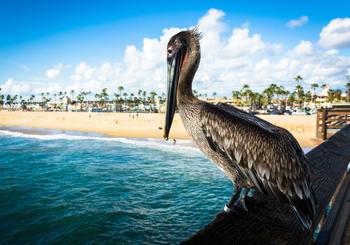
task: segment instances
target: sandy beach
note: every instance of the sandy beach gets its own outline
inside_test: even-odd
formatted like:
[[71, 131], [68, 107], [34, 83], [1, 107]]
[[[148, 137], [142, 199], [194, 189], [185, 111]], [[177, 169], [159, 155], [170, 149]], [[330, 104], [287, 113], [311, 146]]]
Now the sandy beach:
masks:
[[[75, 130], [85, 132], [90, 132], [99, 133], [111, 136], [138, 138], [161, 138], [163, 133], [162, 128], [164, 124], [164, 114], [158, 113], [139, 113], [138, 116], [134, 113], [98, 113], [76, 112], [14, 112], [0, 111], [0, 126], [26, 126], [30, 127], [67, 130]], [[294, 135], [302, 147], [313, 147], [322, 142], [316, 139], [316, 116], [298, 116], [276, 115], [261, 115], [260, 117], [274, 124], [287, 129]], [[170, 137], [177, 139], [188, 139], [190, 138], [182, 124], [179, 115], [175, 115]]]

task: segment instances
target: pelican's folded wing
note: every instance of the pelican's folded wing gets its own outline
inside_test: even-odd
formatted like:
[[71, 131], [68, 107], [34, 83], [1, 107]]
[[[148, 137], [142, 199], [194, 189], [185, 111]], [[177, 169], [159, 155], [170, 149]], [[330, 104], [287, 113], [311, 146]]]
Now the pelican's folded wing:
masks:
[[251, 115], [236, 108], [224, 104], [216, 105], [206, 104], [201, 111], [201, 126], [210, 146], [218, 151], [230, 160], [232, 164], [235, 164], [242, 177], [246, 179], [259, 190], [267, 194], [271, 194], [280, 200], [289, 202], [296, 210], [299, 218], [304, 222], [304, 226], [309, 228], [315, 212], [315, 200], [312, 190], [309, 185], [309, 172], [307, 160], [301, 148], [293, 136], [286, 130], [271, 124], [257, 117]]

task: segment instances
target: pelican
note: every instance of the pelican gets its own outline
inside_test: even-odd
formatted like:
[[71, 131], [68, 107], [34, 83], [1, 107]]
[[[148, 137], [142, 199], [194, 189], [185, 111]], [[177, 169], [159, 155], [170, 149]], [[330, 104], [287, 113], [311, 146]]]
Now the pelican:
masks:
[[245, 199], [249, 191], [253, 189], [273, 197], [282, 202], [290, 204], [303, 228], [311, 230], [312, 226], [312, 220], [315, 214], [316, 199], [310, 184], [310, 171], [308, 165], [308, 161], [296, 139], [286, 130], [245, 112], [235, 107], [220, 103], [216, 105], [201, 101], [192, 94], [192, 82], [200, 62], [200, 42], [201, 34], [194, 28], [194, 30], [182, 31], [172, 37], [167, 46], [167, 72], [168, 78], [166, 111], [164, 133], [164, 139], [168, 139], [175, 111], [177, 107], [182, 121], [187, 131], [201, 151], [218, 166], [235, 185], [231, 199], [225, 206], [225, 212], [235, 212], [239, 210], [248, 211], [245, 204]]

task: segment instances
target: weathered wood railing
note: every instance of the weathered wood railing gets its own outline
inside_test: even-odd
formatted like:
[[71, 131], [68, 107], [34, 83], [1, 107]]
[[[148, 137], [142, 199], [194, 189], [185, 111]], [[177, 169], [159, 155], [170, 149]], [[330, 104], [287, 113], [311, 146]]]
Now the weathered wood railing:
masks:
[[[309, 244], [313, 243], [314, 237], [313, 232], [302, 230], [296, 218], [289, 205], [282, 204], [273, 199], [258, 193], [253, 197], [247, 199], [247, 203], [248, 212], [241, 212], [233, 214], [219, 213], [212, 222], [190, 238], [181, 244]], [[310, 159], [311, 179], [311, 183], [316, 195], [318, 201], [317, 210], [317, 214], [313, 221], [314, 224], [318, 224], [323, 220], [318, 237], [316, 240], [318, 244], [330, 244], [334, 230], [342, 224], [344, 228], [350, 221], [340, 222], [341, 215], [346, 215], [343, 210], [344, 200], [345, 193], [348, 193], [349, 177], [345, 175], [350, 159], [350, 125], [348, 125], [322, 144], [310, 151], [306, 156]], [[324, 215], [328, 205], [333, 197], [333, 208], [326, 218]], [[337, 195], [334, 195], [337, 189]], [[340, 187], [338, 183], [342, 183]]]
[[350, 124], [350, 106], [346, 107], [323, 108], [317, 111], [316, 131], [317, 137], [323, 139], [327, 139], [329, 129], [340, 129], [347, 125], [348, 124]]

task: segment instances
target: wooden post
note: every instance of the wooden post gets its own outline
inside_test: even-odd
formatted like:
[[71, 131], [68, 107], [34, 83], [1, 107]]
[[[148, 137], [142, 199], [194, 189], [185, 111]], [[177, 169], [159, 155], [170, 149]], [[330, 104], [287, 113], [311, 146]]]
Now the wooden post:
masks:
[[[249, 211], [230, 214], [220, 212], [213, 221], [182, 244], [219, 244], [221, 245], [230, 244], [311, 244], [313, 240], [313, 235], [311, 231], [302, 230], [295, 215], [287, 204], [283, 204], [269, 197], [262, 194], [257, 193], [254, 197], [248, 198], [246, 203]], [[346, 170], [350, 160], [350, 125], [348, 125], [326, 141], [309, 152], [307, 156], [310, 161], [311, 179], [311, 184], [317, 199], [317, 214], [312, 222], [317, 225], [325, 212], [325, 210], [332, 197]]]
[[316, 126], [316, 137], [318, 138], [322, 137], [319, 135], [321, 134], [320, 129], [320, 125], [321, 115], [320, 117], [321, 111], [319, 110], [317, 111]]
[[323, 140], [326, 140], [327, 138], [327, 115], [328, 117], [327, 109], [323, 108], [322, 111], [322, 116], [323, 120], [322, 122], [323, 136]]

